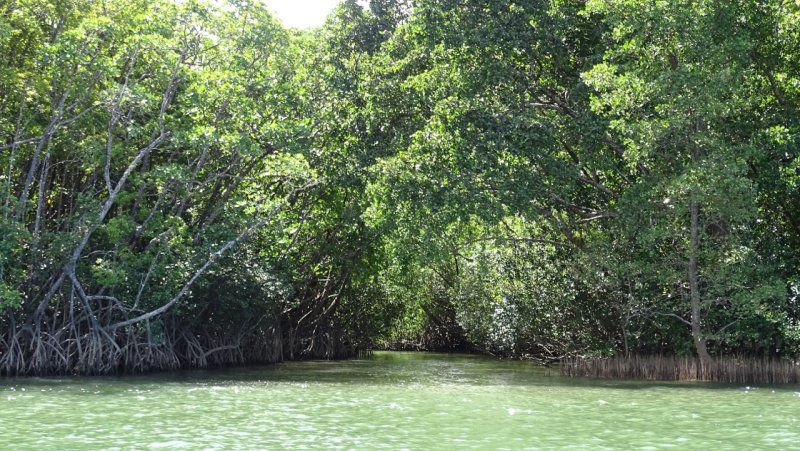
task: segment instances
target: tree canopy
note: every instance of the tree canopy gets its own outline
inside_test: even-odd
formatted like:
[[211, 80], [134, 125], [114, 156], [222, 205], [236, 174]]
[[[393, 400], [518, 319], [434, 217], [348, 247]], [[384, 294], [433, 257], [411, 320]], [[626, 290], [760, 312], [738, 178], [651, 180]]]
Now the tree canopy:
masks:
[[305, 31], [284, 28], [260, 1], [82, 0], [10, 0], [0, 12], [0, 374], [103, 373], [303, 358], [342, 358], [380, 344], [555, 359], [568, 356], [658, 353], [712, 355], [741, 354], [793, 357], [800, 353], [800, 115], [800, 3], [793, 0], [734, 1], [402, 0], [343, 1], [321, 28]]

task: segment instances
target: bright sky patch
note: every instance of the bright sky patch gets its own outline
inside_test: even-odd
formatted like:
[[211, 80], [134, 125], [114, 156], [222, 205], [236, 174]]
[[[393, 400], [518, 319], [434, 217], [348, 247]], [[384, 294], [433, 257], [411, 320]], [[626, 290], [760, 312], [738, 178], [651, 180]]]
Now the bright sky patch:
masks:
[[303, 29], [316, 27], [322, 25], [328, 15], [341, 0], [266, 0], [265, 2], [268, 7], [285, 26], [293, 28], [299, 28]]

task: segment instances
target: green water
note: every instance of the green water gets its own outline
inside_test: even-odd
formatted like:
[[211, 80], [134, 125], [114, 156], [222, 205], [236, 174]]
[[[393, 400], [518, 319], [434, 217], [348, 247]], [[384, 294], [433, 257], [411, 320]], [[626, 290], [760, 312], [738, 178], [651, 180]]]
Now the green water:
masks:
[[751, 449], [800, 447], [800, 387], [758, 387], [567, 380], [527, 362], [498, 361], [481, 357], [402, 353], [377, 353], [372, 359], [341, 362], [303, 362], [264, 367], [119, 378], [0, 379], [0, 449], [378, 449], [621, 449]]

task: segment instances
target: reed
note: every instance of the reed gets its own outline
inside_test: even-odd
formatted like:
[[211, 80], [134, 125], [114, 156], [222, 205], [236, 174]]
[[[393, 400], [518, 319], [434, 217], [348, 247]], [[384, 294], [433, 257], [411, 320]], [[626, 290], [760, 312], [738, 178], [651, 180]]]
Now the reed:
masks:
[[686, 356], [643, 355], [633, 355], [628, 357], [596, 358], [575, 357], [563, 359], [560, 366], [561, 374], [570, 377], [579, 377], [671, 381], [707, 381], [727, 383], [760, 384], [800, 384], [800, 361], [765, 357], [717, 357], [705, 365], [701, 365], [698, 358]]

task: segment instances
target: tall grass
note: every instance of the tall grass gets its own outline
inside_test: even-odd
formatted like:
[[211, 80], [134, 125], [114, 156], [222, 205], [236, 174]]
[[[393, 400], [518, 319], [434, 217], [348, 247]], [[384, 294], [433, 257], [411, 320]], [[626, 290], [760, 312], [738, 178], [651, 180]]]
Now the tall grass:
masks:
[[635, 355], [628, 357], [598, 358], [570, 358], [562, 360], [560, 368], [563, 375], [571, 377], [579, 377], [675, 381], [708, 381], [728, 383], [769, 384], [800, 384], [800, 362], [792, 360], [752, 357], [718, 357], [705, 366], [701, 365], [699, 359], [692, 357], [654, 355], [646, 356]]

